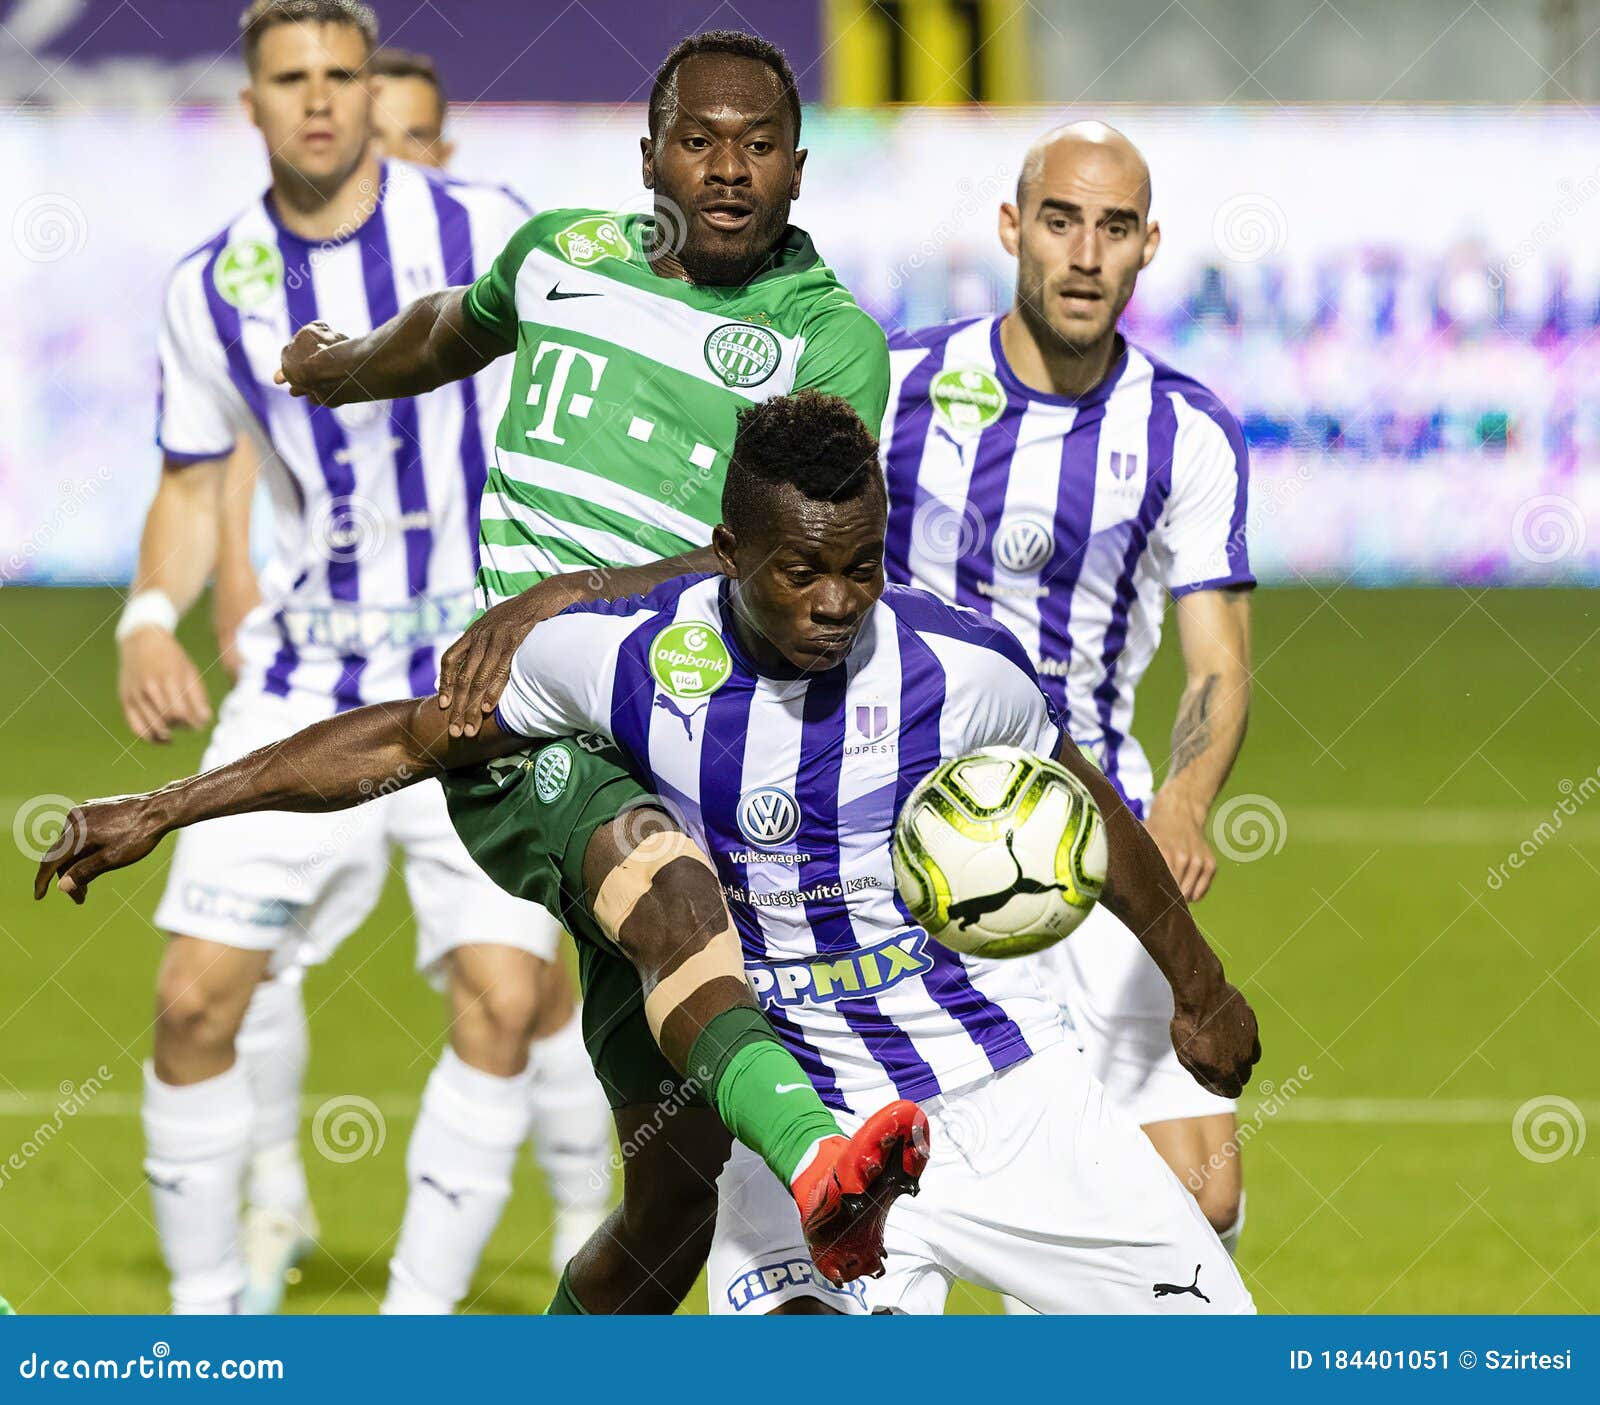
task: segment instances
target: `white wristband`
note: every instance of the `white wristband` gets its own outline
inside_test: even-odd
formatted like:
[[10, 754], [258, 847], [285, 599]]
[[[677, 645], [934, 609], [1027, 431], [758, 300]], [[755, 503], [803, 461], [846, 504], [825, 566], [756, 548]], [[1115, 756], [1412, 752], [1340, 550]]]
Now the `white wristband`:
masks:
[[150, 589], [135, 593], [127, 602], [115, 630], [115, 640], [120, 643], [136, 630], [148, 627], [157, 627], [169, 633], [174, 632], [179, 618], [179, 612], [169, 597], [159, 589]]

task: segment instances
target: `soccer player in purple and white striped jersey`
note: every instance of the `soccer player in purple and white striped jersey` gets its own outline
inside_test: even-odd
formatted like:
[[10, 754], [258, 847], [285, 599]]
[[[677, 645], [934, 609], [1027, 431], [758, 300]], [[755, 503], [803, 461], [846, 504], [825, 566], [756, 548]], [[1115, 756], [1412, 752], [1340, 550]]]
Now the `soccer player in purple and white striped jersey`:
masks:
[[[1216, 865], [1204, 835], [1205, 821], [1243, 740], [1249, 694], [1248, 592], [1253, 583], [1246, 545], [1247, 454], [1238, 423], [1207, 388], [1121, 337], [1116, 322], [1160, 243], [1145, 160], [1125, 137], [1100, 123], [1080, 123], [1046, 134], [1026, 154], [1015, 203], [1001, 206], [1000, 240], [1019, 263], [1014, 307], [1005, 314], [891, 336], [892, 385], [881, 450], [891, 499], [886, 566], [890, 580], [918, 585], [1003, 623], [1020, 641], [1072, 735], [1148, 827], [1189, 901], [1204, 896]], [[1222, 1153], [1234, 1135], [1234, 1104], [1201, 1088], [1177, 1062], [1167, 1028], [1172, 1004], [1164, 981], [1132, 935], [1103, 907], [1071, 938], [1039, 959], [1069, 1008], [1096, 1075], [1143, 1126], [1225, 1239], [1243, 1222], [1238, 1157]], [[1189, 684], [1175, 724], [1170, 770], [1160, 790], [1132, 729], [1136, 688], [1158, 645], [1167, 597], [1173, 597]]]
[[[125, 703], [136, 732], [161, 740], [172, 722], [203, 722], [203, 690], [171, 627], [199, 594], [217, 556], [218, 484], [237, 442], [252, 442], [271, 501], [274, 547], [261, 579], [261, 601], [237, 630], [238, 676], [205, 756], [209, 768], [360, 704], [432, 693], [440, 655], [473, 617], [479, 498], [504, 388], [503, 368], [427, 396], [332, 412], [274, 387], [281, 346], [303, 325], [327, 317], [358, 328], [379, 325], [420, 294], [476, 278], [530, 213], [508, 190], [456, 181], [374, 154], [367, 71], [377, 20], [356, 0], [256, 0], [243, 18], [247, 113], [266, 141], [273, 181], [266, 194], [180, 261], [169, 283], [160, 334], [162, 482], [145, 526], [135, 592], [119, 628]], [[176, 1311], [274, 1310], [288, 1269], [316, 1232], [297, 1144], [308, 1035], [299, 981], [306, 965], [325, 960], [377, 903], [393, 849], [401, 850], [418, 931], [418, 967], [451, 988], [451, 1044], [430, 1079], [407, 1157], [411, 1191], [385, 1308], [445, 1312], [462, 1296], [508, 1195], [517, 1151], [534, 1124], [561, 1123], [544, 1156], [559, 1214], [554, 1241], [563, 1263], [606, 1214], [609, 1187], [610, 1115], [583, 1048], [580, 1022], [554, 957], [560, 929], [550, 914], [497, 889], [461, 846], [436, 785], [381, 794], [352, 817], [236, 816], [193, 829], [180, 844], [155, 922], [168, 934], [144, 1104], [147, 1168]], [[251, 1208], [240, 1226], [241, 1185]]]

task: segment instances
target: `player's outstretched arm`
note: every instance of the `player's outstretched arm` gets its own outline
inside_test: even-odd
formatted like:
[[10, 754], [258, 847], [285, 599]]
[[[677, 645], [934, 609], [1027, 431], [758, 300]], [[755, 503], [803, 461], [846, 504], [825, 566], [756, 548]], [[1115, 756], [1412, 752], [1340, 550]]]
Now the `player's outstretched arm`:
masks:
[[506, 687], [515, 653], [534, 626], [576, 603], [597, 600], [617, 600], [644, 593], [677, 576], [717, 571], [718, 567], [710, 547], [638, 566], [593, 568], [552, 576], [488, 610], [447, 650], [440, 663], [439, 704], [449, 712], [450, 735], [472, 737], [498, 703]]
[[1108, 873], [1100, 901], [1134, 933], [1169, 981], [1174, 996], [1173, 1043], [1180, 1061], [1203, 1085], [1222, 1096], [1237, 1097], [1262, 1053], [1255, 1016], [1242, 994], [1227, 981], [1222, 964], [1194, 923], [1182, 893], [1157, 846], [1103, 774], [1085, 758], [1071, 738], [1064, 738], [1057, 758], [1087, 786], [1102, 815], [1107, 839]]
[[90, 883], [103, 874], [132, 864], [149, 854], [166, 834], [208, 819], [261, 810], [320, 812], [344, 809], [459, 767], [524, 748], [528, 739], [504, 734], [491, 720], [474, 739], [450, 739], [442, 713], [432, 697], [360, 708], [319, 723], [226, 765], [145, 794], [89, 801], [71, 810], [61, 836], [40, 864], [33, 889], [36, 900], [46, 895], [53, 880], [75, 903], [83, 903]]
[[415, 396], [475, 374], [514, 349], [465, 311], [466, 286], [440, 290], [416, 300], [383, 325], [355, 339], [332, 330], [326, 323], [314, 322], [302, 327], [283, 351], [281, 366], [274, 380], [316, 403], [330, 406]]

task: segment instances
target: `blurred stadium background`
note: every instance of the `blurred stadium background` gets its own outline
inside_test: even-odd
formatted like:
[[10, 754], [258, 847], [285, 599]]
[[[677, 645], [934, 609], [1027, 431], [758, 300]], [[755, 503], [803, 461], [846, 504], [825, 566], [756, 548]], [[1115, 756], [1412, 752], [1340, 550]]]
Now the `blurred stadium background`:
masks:
[[[1069, 117], [1098, 115], [1126, 130], [1149, 156], [1164, 243], [1123, 323], [1130, 336], [1214, 387], [1242, 419], [1252, 452], [1259, 678], [1251, 735], [1216, 823], [1224, 870], [1197, 915], [1260, 1010], [1268, 1054], [1244, 1117], [1250, 1214], [1241, 1263], [1263, 1309], [1275, 1311], [1600, 1311], [1600, 1198], [1587, 1122], [1599, 1114], [1600, 691], [1595, 660], [1600, 559], [1600, 5], [1590, 0], [1130, 0], [1114, 8], [1057, 0], [707, 0], [414, 4], [378, 3], [387, 42], [434, 54], [453, 103], [458, 174], [509, 183], [533, 203], [642, 208], [636, 145], [653, 68], [678, 36], [708, 27], [752, 27], [785, 46], [802, 81], [810, 162], [795, 219], [880, 321], [910, 326], [1005, 305], [1012, 276], [993, 229], [1030, 137]], [[165, 870], [156, 863], [112, 882], [85, 911], [28, 904], [25, 882], [66, 797], [140, 789], [195, 767], [200, 739], [136, 750], [117, 709], [112, 629], [156, 476], [154, 328], [162, 279], [176, 258], [264, 187], [260, 142], [238, 113], [237, 0], [0, 0], [0, 651], [1, 790], [14, 835], [0, 862], [0, 1288], [21, 1311], [160, 1311], [165, 1292], [139, 1168], [137, 1097], [157, 948], [148, 920]], [[309, 1164], [326, 1237], [289, 1310], [373, 1311], [402, 1204], [409, 1119], [441, 1034], [435, 999], [411, 974], [409, 921], [399, 894], [314, 978]], [[479, 1278], [476, 1310], [534, 1311], [548, 1298], [542, 1193], [530, 1168]], [[1140, 730], [1159, 758], [1181, 680], [1170, 645], [1145, 685]], [[333, 1142], [330, 1099], [370, 1099], [367, 1136]], [[199, 608], [185, 634], [219, 697], [227, 686]]]

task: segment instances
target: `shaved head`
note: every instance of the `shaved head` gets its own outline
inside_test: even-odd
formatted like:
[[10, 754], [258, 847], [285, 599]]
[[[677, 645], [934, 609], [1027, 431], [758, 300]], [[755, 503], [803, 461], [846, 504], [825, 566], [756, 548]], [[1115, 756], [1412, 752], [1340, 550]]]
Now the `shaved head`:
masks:
[[1148, 217], [1151, 199], [1151, 180], [1148, 166], [1140, 150], [1120, 131], [1102, 122], [1091, 120], [1064, 125], [1046, 132], [1030, 146], [1023, 159], [1017, 187], [1017, 206], [1025, 206], [1031, 192], [1047, 174], [1080, 174], [1138, 197], [1141, 216]]

